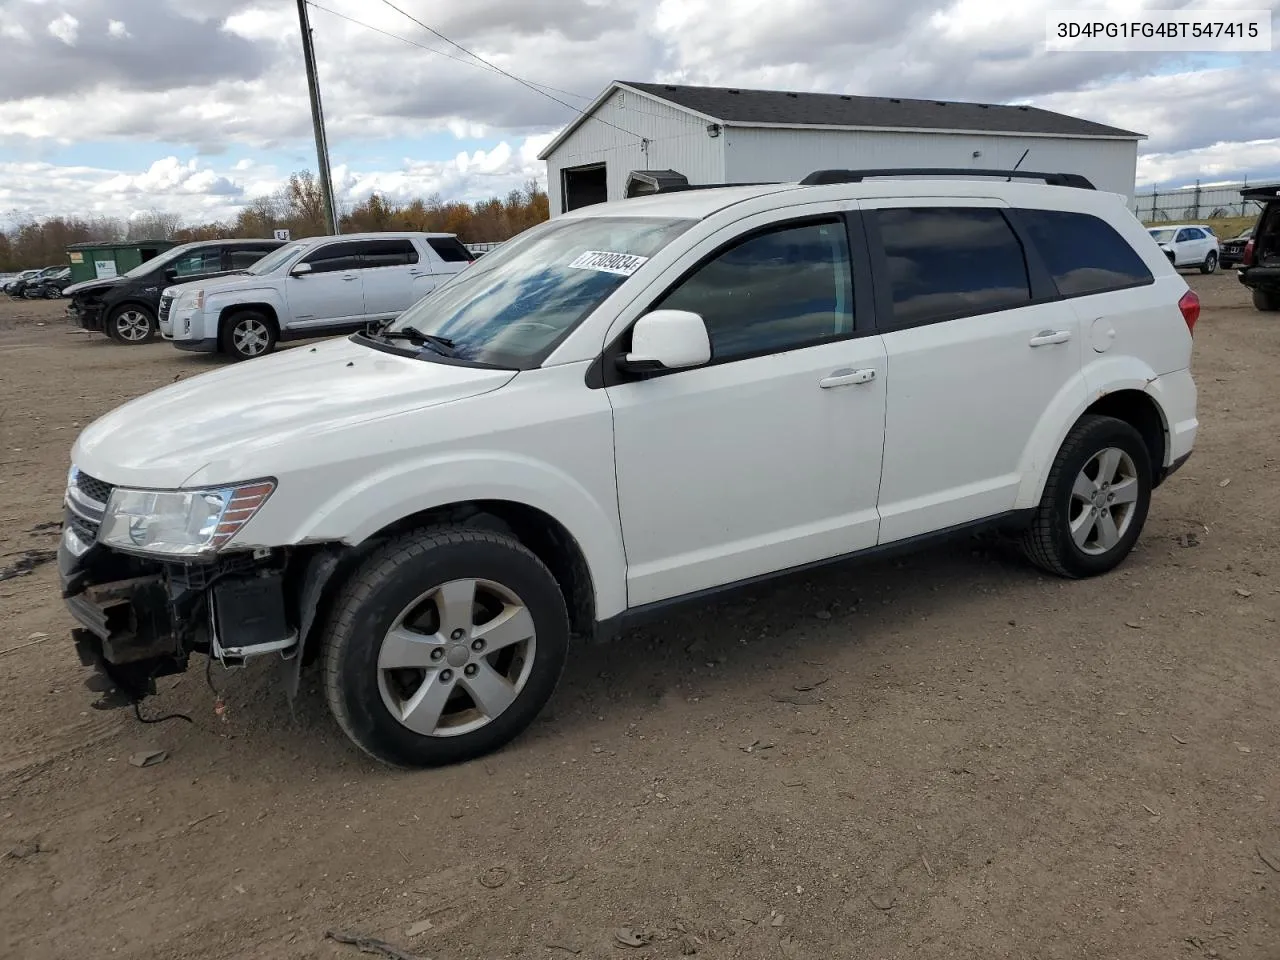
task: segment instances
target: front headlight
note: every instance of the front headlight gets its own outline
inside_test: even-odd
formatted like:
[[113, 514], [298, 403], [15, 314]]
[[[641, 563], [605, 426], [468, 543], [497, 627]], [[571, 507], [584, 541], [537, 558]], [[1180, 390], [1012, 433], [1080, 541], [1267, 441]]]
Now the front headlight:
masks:
[[256, 513], [274, 491], [274, 480], [261, 480], [234, 486], [213, 489], [160, 491], [117, 488], [112, 492], [98, 536], [99, 542], [128, 551], [184, 557], [208, 555], [224, 547]]
[[203, 308], [205, 296], [205, 291], [201, 288], [193, 290], [184, 291], [175, 303], [173, 309], [178, 310], [198, 310]]

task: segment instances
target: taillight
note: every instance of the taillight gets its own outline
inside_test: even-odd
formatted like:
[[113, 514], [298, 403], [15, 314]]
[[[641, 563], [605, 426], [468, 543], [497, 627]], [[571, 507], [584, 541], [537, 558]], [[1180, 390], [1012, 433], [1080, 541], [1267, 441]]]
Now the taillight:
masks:
[[1194, 327], [1199, 318], [1201, 307], [1199, 298], [1194, 291], [1187, 290], [1179, 300], [1178, 305], [1190, 333], [1194, 334]]
[[1245, 266], [1252, 266], [1255, 247], [1255, 240], [1251, 237], [1246, 244], [1242, 256], [1242, 264]]

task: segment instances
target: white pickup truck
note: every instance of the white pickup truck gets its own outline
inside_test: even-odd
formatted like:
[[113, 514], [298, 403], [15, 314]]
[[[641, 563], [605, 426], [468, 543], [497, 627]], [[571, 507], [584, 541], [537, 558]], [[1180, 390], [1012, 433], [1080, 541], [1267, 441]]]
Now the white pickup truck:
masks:
[[473, 262], [474, 257], [453, 233], [382, 232], [301, 239], [283, 246], [237, 275], [169, 287], [163, 291], [159, 312], [160, 333], [179, 349], [196, 352], [223, 352], [235, 359], [248, 359], [270, 353], [279, 341], [342, 333], [395, 317]]

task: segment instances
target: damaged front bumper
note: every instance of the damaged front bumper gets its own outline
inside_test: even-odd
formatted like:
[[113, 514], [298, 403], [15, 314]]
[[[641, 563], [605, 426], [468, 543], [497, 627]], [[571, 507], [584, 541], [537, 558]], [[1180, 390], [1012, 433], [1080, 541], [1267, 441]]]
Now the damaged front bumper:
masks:
[[286, 556], [276, 552], [262, 558], [250, 553], [229, 555], [209, 563], [185, 563], [145, 559], [115, 551], [95, 542], [85, 543], [82, 519], [68, 516], [57, 555], [62, 592], [68, 610], [79, 625], [72, 634], [81, 662], [94, 670], [86, 685], [104, 696], [94, 705], [102, 708], [130, 705], [155, 692], [155, 678], [186, 671], [192, 653], [209, 655], [227, 666], [239, 665], [252, 656], [276, 652], [287, 657], [297, 650], [299, 633], [286, 610]]

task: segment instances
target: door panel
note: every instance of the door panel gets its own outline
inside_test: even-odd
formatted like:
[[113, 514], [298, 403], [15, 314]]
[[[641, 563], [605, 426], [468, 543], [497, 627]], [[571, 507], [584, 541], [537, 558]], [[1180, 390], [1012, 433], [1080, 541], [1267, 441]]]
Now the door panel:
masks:
[[361, 251], [361, 275], [363, 284], [365, 312], [371, 320], [395, 317], [419, 298], [415, 293], [415, 277], [419, 272], [420, 254], [409, 238], [365, 241]]
[[325, 245], [305, 256], [301, 262], [309, 263], [313, 271], [303, 275], [287, 277], [286, 288], [291, 320], [286, 326], [291, 329], [305, 329], [361, 320], [365, 311], [362, 275], [359, 269], [359, 242], [338, 242]]
[[[867, 214], [876, 225], [870, 235], [884, 239], [885, 263], [878, 275], [886, 278], [885, 316], [881, 317], [888, 369], [884, 461], [879, 500], [882, 544], [1001, 514], [1014, 506], [1021, 479], [1020, 462], [1038, 422], [1054, 398], [1065, 389], [1079, 389], [1081, 339], [1079, 319], [1067, 301], [1031, 305], [1031, 281], [1019, 240], [1002, 215], [999, 201], [948, 201], [896, 201], [900, 209], [883, 209]], [[873, 205], [891, 208], [894, 200]]]
[[885, 399], [885, 352], [879, 336], [856, 336], [847, 235], [841, 218], [754, 230], [769, 220], [761, 215], [707, 240], [708, 261], [649, 306], [692, 310], [704, 316], [713, 345], [710, 365], [607, 387], [614, 414], [619, 504], [628, 564], [628, 600], [633, 607], [856, 551], [875, 545]]

